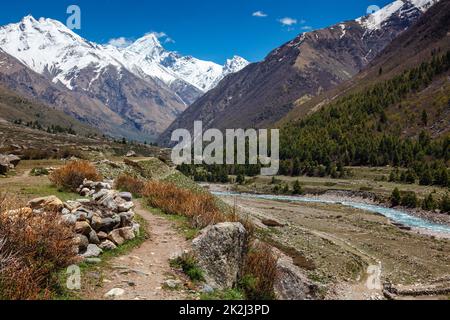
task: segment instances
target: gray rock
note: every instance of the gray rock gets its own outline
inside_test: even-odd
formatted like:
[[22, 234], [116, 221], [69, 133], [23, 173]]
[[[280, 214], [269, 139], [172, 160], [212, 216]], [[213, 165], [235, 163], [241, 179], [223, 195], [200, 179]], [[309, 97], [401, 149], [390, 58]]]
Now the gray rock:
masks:
[[108, 234], [104, 232], [99, 232], [97, 235], [100, 240], [102, 241], [108, 238]]
[[106, 196], [102, 198], [98, 201], [99, 203], [100, 204], [106, 207], [112, 211], [117, 212], [118, 212], [118, 203], [116, 202], [114, 192], [109, 192]]
[[175, 289], [179, 288], [182, 284], [182, 281], [178, 280], [168, 279], [170, 280], [166, 280], [163, 285], [168, 288], [171, 289]]
[[93, 200], [95, 201], [99, 201], [103, 198], [110, 194], [110, 190], [104, 189], [103, 189], [99, 191], [92, 196]]
[[92, 211], [82, 208], [78, 208], [76, 212], [74, 214], [77, 218], [78, 221], [87, 221], [85, 220], [91, 221], [93, 217], [94, 213]]
[[118, 229], [121, 236], [125, 241], [129, 241], [135, 239], [136, 236], [134, 231], [133, 228], [129, 227], [125, 227], [125, 228]]
[[119, 203], [118, 202], [117, 207], [118, 212], [127, 212], [133, 209], [134, 207], [134, 203], [130, 201], [128, 202]]
[[63, 222], [69, 225], [75, 225], [77, 221], [77, 217], [75, 215], [68, 213], [70, 214], [63, 215], [61, 218]]
[[83, 235], [79, 234], [78, 233], [75, 237], [75, 242], [78, 248], [79, 252], [84, 252], [87, 250], [89, 243], [89, 241], [87, 237]]
[[111, 231], [109, 235], [108, 234], [108, 239], [112, 241], [115, 245], [119, 246], [125, 243], [125, 239], [122, 236], [120, 232], [120, 229], [116, 229], [116, 230]]
[[125, 294], [125, 290], [120, 288], [115, 288], [111, 290], [104, 295], [105, 298], [114, 299], [115, 299], [119, 297], [124, 295]]
[[67, 215], [71, 213], [71, 211], [69, 209], [65, 208], [63, 208], [61, 212], [62, 215]]
[[122, 227], [126, 227], [131, 225], [135, 215], [133, 211], [128, 211], [130, 212], [124, 212], [119, 214], [121, 221], [121, 225]]
[[82, 257], [87, 258], [94, 258], [99, 256], [102, 254], [103, 250], [96, 245], [94, 244], [89, 244], [87, 247], [86, 252], [81, 255]]
[[215, 291], [214, 288], [213, 288], [207, 284], [204, 284], [200, 290], [201, 293], [210, 294], [214, 292]]
[[102, 242], [99, 246], [101, 249], [107, 251], [116, 249], [117, 247], [113, 242], [109, 240], [106, 240]]
[[213, 288], [222, 290], [231, 288], [235, 285], [242, 266], [247, 234], [246, 230], [241, 223], [223, 223], [210, 226], [201, 231], [200, 235], [192, 241], [193, 253], [197, 260], [199, 266], [204, 272], [206, 283]]
[[128, 201], [132, 201], [133, 198], [131, 193], [129, 192], [120, 192], [119, 194], [119, 198], [120, 196], [123, 200]]
[[137, 236], [135, 237], [139, 237], [141, 233], [141, 225], [139, 223], [133, 222], [132, 223], [132, 229], [134, 233]]
[[318, 294], [318, 286], [311, 281], [299, 268], [292, 263], [292, 259], [285, 256], [278, 260], [277, 267], [277, 278], [274, 287], [278, 300], [311, 300], [316, 298]]
[[89, 243], [93, 244], [98, 245], [100, 244], [100, 240], [97, 235], [97, 233], [93, 230], [92, 230], [89, 235]]

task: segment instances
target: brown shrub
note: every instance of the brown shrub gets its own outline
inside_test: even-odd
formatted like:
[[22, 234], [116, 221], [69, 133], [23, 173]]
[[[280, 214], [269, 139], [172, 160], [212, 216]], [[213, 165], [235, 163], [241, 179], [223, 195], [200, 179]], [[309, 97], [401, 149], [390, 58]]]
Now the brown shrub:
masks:
[[160, 209], [169, 214], [186, 216], [190, 219], [193, 227], [202, 228], [212, 224], [228, 221], [223, 213], [219, 209], [216, 204], [216, 200], [211, 194], [202, 194], [179, 188], [173, 184], [156, 181], [148, 181], [144, 187], [142, 195], [147, 198], [150, 205]]
[[145, 184], [143, 180], [127, 175], [123, 174], [118, 177], [117, 178], [115, 182], [115, 188], [119, 190], [122, 190], [130, 192], [135, 195], [140, 196], [141, 196], [144, 188]]
[[58, 283], [57, 272], [71, 264], [77, 262], [77, 257], [74, 247], [73, 232], [72, 228], [63, 223], [58, 212], [48, 212], [38, 215], [22, 209], [19, 203], [2, 195], [0, 202], [0, 299], [15, 300], [26, 300], [45, 299], [50, 297], [53, 289]]
[[270, 246], [261, 242], [251, 244], [249, 251], [248, 250], [244, 262], [243, 270], [240, 282], [240, 286], [244, 291], [248, 300], [271, 300], [275, 298], [274, 287], [277, 275], [277, 263], [278, 259], [274, 254]]
[[97, 181], [101, 180], [101, 177], [94, 166], [90, 162], [82, 160], [77, 161], [73, 161], [68, 163], [64, 166], [54, 171], [49, 177], [50, 181], [58, 187], [74, 191], [83, 183], [84, 179], [92, 180]]

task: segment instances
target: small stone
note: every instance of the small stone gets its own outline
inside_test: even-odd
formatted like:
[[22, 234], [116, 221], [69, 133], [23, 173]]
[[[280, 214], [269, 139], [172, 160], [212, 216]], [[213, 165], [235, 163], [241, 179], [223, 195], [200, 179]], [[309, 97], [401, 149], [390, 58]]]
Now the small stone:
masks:
[[82, 254], [82, 257], [87, 258], [97, 257], [102, 254], [103, 250], [96, 245], [94, 244], [89, 244], [85, 253]]
[[130, 201], [129, 202], [119, 203], [117, 206], [118, 211], [121, 212], [127, 212], [133, 209], [134, 207], [134, 203]]
[[102, 262], [103, 261], [99, 258], [86, 258], [85, 261], [86, 263], [91, 264], [98, 264]]
[[128, 201], [132, 201], [132, 197], [133, 198], [131, 193], [129, 192], [120, 192], [119, 194], [119, 198], [120, 196], [123, 200]]
[[91, 230], [91, 232], [89, 234], [89, 242], [92, 244], [98, 245], [100, 244], [100, 240], [98, 236], [97, 237], [97, 233], [93, 230]]
[[99, 246], [101, 249], [107, 251], [116, 249], [117, 247], [113, 242], [109, 240], [106, 240], [102, 242]]
[[75, 232], [79, 234], [83, 234], [84, 235], [89, 236], [89, 235], [92, 230], [92, 229], [88, 222], [84, 221], [77, 221], [75, 225]]
[[123, 244], [125, 241], [121, 234], [120, 229], [115, 229], [117, 230], [113, 230], [108, 236], [108, 239], [115, 243], [115, 244], [119, 246]]
[[179, 288], [182, 284], [183, 283], [179, 280], [177, 280], [169, 279], [164, 282], [164, 286], [170, 289], [175, 289]]
[[201, 293], [210, 294], [214, 292], [214, 288], [213, 288], [207, 284], [204, 284], [200, 290]]
[[69, 209], [65, 208], [63, 208], [61, 212], [62, 215], [66, 215], [71, 213], [71, 211]]
[[114, 299], [124, 295], [125, 294], [125, 290], [120, 288], [114, 288], [105, 294], [104, 297], [107, 298]]
[[77, 234], [74, 239], [75, 239], [75, 244], [77, 245], [79, 253], [80, 252], [84, 252], [87, 250], [89, 243], [89, 241], [87, 237], [81, 234]]
[[61, 218], [63, 222], [69, 225], [75, 225], [77, 221], [77, 219], [75, 215], [68, 213], [70, 214], [63, 215]]
[[104, 232], [100, 231], [102, 232], [97, 233], [97, 237], [101, 240], [104, 240], [108, 238], [108, 234]]

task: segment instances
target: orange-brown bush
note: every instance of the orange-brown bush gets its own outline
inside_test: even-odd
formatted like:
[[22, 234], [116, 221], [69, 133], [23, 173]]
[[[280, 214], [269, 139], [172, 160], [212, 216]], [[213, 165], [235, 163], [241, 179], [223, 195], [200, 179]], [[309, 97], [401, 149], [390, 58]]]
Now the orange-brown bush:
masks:
[[14, 200], [0, 195], [0, 299], [13, 300], [26, 300], [45, 299], [51, 297], [53, 288], [58, 284], [57, 272], [78, 260], [74, 247], [73, 232], [72, 228], [63, 223], [57, 212], [48, 212], [37, 215], [25, 209], [20, 209], [20, 204]]
[[64, 166], [56, 170], [50, 175], [49, 179], [53, 183], [58, 187], [74, 191], [83, 183], [84, 179], [99, 181], [101, 177], [94, 166], [88, 161], [81, 160], [77, 161], [73, 161], [68, 163]]
[[209, 225], [227, 221], [226, 217], [219, 209], [216, 204], [216, 200], [211, 194], [202, 194], [179, 188], [173, 184], [156, 181], [148, 181], [144, 187], [142, 195], [147, 198], [150, 205], [160, 209], [169, 214], [186, 216], [190, 219], [193, 227], [202, 228]]
[[277, 258], [274, 254], [270, 246], [262, 242], [252, 243], [245, 257], [243, 269], [241, 278], [240, 285], [248, 300], [269, 300], [274, 299], [275, 295], [274, 290], [274, 286], [277, 276]]
[[123, 174], [119, 176], [118, 176], [115, 182], [115, 188], [119, 190], [124, 190], [130, 192], [135, 195], [140, 196], [141, 196], [144, 188], [145, 182], [140, 179], [127, 175]]

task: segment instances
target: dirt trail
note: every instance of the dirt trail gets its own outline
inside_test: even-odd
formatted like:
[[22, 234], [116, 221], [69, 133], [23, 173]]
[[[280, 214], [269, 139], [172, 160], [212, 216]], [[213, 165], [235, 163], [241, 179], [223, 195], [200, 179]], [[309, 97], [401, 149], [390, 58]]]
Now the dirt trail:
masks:
[[104, 277], [102, 287], [98, 288], [87, 294], [86, 299], [108, 299], [103, 296], [113, 288], [120, 288], [125, 290], [125, 294], [117, 298], [117, 300], [171, 300], [192, 299], [189, 295], [189, 291], [183, 290], [169, 290], [164, 288], [164, 282], [170, 279], [176, 279], [180, 276], [174, 273], [169, 264], [170, 258], [175, 254], [183, 251], [189, 248], [189, 242], [175, 230], [174, 224], [162, 217], [153, 214], [143, 208], [139, 201], [135, 201], [136, 205], [135, 212], [146, 220], [148, 224], [150, 239], [144, 242], [140, 247], [136, 248], [127, 254], [113, 259], [109, 261], [107, 266], [102, 272]]

